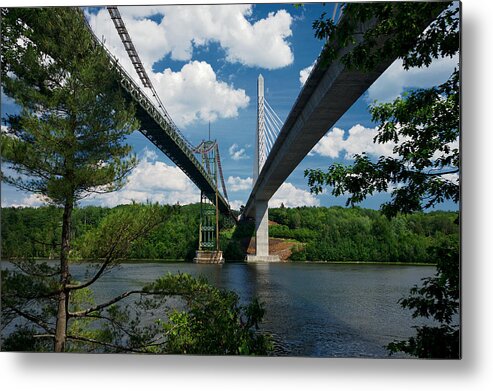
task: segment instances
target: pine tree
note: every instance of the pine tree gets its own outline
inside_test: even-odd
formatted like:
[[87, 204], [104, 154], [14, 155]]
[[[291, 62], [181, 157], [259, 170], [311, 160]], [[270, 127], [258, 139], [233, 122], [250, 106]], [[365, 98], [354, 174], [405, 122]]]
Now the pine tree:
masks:
[[136, 163], [136, 159], [131, 154], [131, 147], [125, 143], [125, 137], [137, 128], [138, 124], [134, 116], [134, 109], [125, 99], [122, 91], [118, 86], [116, 73], [110, 68], [110, 63], [102, 48], [94, 44], [92, 37], [86, 26], [82, 12], [75, 8], [11, 8], [2, 10], [2, 86], [6, 95], [12, 98], [21, 109], [20, 113], [8, 115], [3, 119], [9, 129], [1, 135], [1, 152], [3, 160], [2, 180], [22, 190], [36, 194], [49, 203], [63, 208], [60, 259], [57, 319], [55, 337], [55, 351], [63, 351], [65, 346], [71, 281], [69, 266], [72, 212], [78, 201], [90, 194], [114, 191], [123, 185], [126, 176]]
[[[2, 180], [23, 190], [38, 194], [49, 203], [62, 209], [61, 241], [59, 245], [60, 263], [58, 267], [29, 260], [19, 260], [14, 263], [20, 271], [2, 270], [2, 329], [22, 319], [21, 326], [4, 339], [2, 349], [48, 351], [54, 339], [54, 351], [166, 353], [170, 352], [181, 353], [266, 354], [270, 349], [270, 339], [254, 331], [263, 315], [263, 308], [256, 300], [246, 306], [239, 305], [239, 298], [234, 294], [217, 290], [205, 282], [186, 275], [166, 276], [142, 288], [126, 291], [104, 302], [96, 303], [89, 289], [99, 278], [131, 253], [132, 247], [172, 215], [173, 208], [156, 205], [133, 205], [118, 207], [102, 218], [98, 225], [72, 240], [72, 213], [78, 201], [90, 194], [113, 191], [124, 185], [126, 176], [136, 163], [129, 146], [125, 144], [125, 136], [138, 127], [133, 108], [126, 100], [102, 48], [94, 44], [80, 10], [72, 8], [24, 9], [2, 9], [2, 88], [22, 108], [19, 114], [6, 116], [7, 130], [1, 136], [1, 152], [4, 163]], [[81, 259], [94, 260], [84, 281], [73, 280], [69, 269], [70, 263]], [[182, 313], [163, 305], [168, 296], [183, 296], [187, 305]], [[153, 322], [141, 321], [159, 311], [170, 319], [169, 324], [155, 318]], [[134, 301], [131, 310], [124, 303], [128, 297], [141, 297]], [[227, 335], [227, 343], [217, 345], [217, 336]], [[189, 341], [187, 336], [200, 332], [203, 338]], [[221, 316], [210, 316], [209, 308], [216, 308]]]

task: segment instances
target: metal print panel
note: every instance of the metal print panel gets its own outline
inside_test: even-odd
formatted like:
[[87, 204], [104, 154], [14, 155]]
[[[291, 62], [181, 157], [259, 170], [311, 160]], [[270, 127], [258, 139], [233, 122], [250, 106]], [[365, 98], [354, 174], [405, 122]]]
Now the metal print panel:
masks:
[[444, 2], [398, 2], [67, 7], [2, 9], [2, 70], [1, 351], [44, 352], [390, 358], [460, 359], [460, 145], [460, 1]]

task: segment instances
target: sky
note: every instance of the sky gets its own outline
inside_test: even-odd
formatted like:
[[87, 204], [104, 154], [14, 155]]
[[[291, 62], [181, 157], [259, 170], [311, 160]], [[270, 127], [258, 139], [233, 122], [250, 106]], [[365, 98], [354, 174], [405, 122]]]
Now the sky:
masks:
[[[245, 204], [251, 190], [256, 122], [256, 84], [259, 73], [264, 77], [266, 100], [282, 120], [286, 118], [322, 47], [322, 42], [314, 37], [312, 23], [323, 11], [332, 16], [334, 3], [308, 3], [298, 8], [290, 4], [150, 6], [118, 7], [136, 48], [155, 88], [169, 113], [187, 139], [195, 146], [208, 137], [209, 121], [212, 139], [218, 140], [225, 179], [231, 206], [236, 209]], [[377, 124], [371, 122], [368, 106], [372, 101], [389, 102], [411, 88], [432, 86], [447, 80], [459, 58], [435, 60], [429, 68], [405, 71], [398, 60], [388, 69], [327, 133], [293, 172], [270, 201], [271, 208], [283, 204], [287, 207], [345, 205], [346, 197], [333, 197], [329, 192], [319, 195], [311, 194], [304, 173], [307, 168], [325, 169], [335, 162], [351, 164], [353, 155], [365, 151], [375, 159], [382, 155], [391, 155], [393, 145], [373, 144]], [[149, 201], [171, 204], [184, 204], [200, 202], [200, 191], [172, 162], [137, 130], [127, 138], [140, 160], [123, 189], [113, 193], [88, 197], [81, 204], [112, 206], [124, 203]], [[105, 7], [85, 9], [86, 17], [94, 31], [134, 78], [138, 79]], [[2, 183], [2, 206], [39, 206], [43, 201]], [[390, 199], [387, 193], [373, 196], [364, 201], [360, 206], [378, 209], [381, 203]], [[2, 116], [17, 109], [11, 100], [2, 94]], [[459, 206], [447, 201], [438, 209], [455, 210]]]

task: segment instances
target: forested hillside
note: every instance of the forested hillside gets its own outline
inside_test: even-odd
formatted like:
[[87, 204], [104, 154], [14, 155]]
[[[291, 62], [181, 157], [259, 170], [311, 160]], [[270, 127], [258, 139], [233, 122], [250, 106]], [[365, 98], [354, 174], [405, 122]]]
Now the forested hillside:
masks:
[[[297, 244], [291, 257], [295, 261], [363, 261], [386, 262], [436, 262], [430, 256], [430, 249], [443, 241], [459, 241], [459, 227], [453, 222], [457, 219], [458, 213], [438, 211], [401, 216], [388, 220], [377, 211], [363, 208], [321, 207], [304, 207], [300, 208], [270, 208], [270, 219], [274, 224], [270, 226], [270, 236], [294, 240]], [[35, 208], [3, 208], [1, 217], [2, 229], [2, 255], [3, 259], [26, 257], [57, 258], [58, 240], [60, 236], [62, 210], [54, 207]], [[129, 254], [129, 259], [192, 259], [198, 244], [199, 204], [180, 206], [160, 206], [170, 210], [169, 218], [148, 237], [135, 243]], [[241, 242], [253, 234], [253, 224], [247, 223], [235, 228], [230, 221], [221, 218], [221, 246], [227, 260], [239, 260], [244, 258]], [[81, 240], [84, 234], [97, 226], [103, 217], [112, 212], [115, 208], [88, 206], [75, 209], [73, 217], [73, 240]]]
[[[37, 208], [2, 208], [2, 258], [30, 257], [57, 258], [57, 240], [60, 236], [62, 209], [49, 206]], [[164, 222], [147, 238], [134, 244], [130, 253], [129, 257], [133, 259], [189, 259], [193, 258], [197, 243], [199, 209], [199, 205], [187, 205], [185, 206], [160, 206], [171, 211], [169, 219]], [[81, 239], [85, 233], [97, 226], [103, 218], [117, 208], [127, 208], [128, 206], [123, 205], [113, 208], [90, 206], [75, 209], [73, 215], [73, 239], [77, 241]]]
[[364, 261], [387, 262], [437, 262], [430, 258], [430, 249], [444, 241], [459, 241], [459, 225], [455, 223], [459, 213], [438, 211], [405, 215], [400, 215], [390, 220], [383, 216], [379, 211], [361, 208], [323, 207], [304, 207], [302, 208], [279, 208], [270, 210], [270, 219], [279, 224], [270, 227], [271, 237], [292, 238], [302, 243], [290, 258], [294, 260], [325, 261]]

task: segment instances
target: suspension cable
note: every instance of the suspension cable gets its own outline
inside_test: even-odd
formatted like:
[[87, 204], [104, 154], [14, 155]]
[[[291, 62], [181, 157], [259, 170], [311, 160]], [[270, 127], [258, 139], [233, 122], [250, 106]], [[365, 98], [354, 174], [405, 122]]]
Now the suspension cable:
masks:
[[152, 94], [170, 127], [178, 134], [189, 148], [193, 148], [192, 144], [188, 141], [178, 128], [165, 108], [150, 79], [141, 61], [137, 51], [134, 45], [119, 11], [116, 6], [108, 6], [107, 9], [128, 55], [132, 64], [144, 87], [149, 88]]
[[273, 114], [279, 127], [279, 131], [282, 128], [283, 124], [283, 122], [279, 117], [275, 111], [270, 105], [268, 102], [269, 101], [265, 101], [268, 108], [268, 111]]
[[218, 144], [216, 142], [215, 147], [219, 174], [223, 191], [223, 194], [226, 200], [228, 201], [228, 197], [226, 188], [223, 174], [221, 161], [220, 157]]

